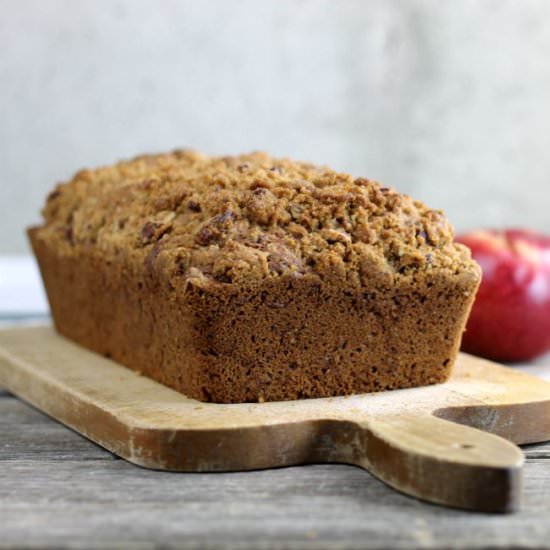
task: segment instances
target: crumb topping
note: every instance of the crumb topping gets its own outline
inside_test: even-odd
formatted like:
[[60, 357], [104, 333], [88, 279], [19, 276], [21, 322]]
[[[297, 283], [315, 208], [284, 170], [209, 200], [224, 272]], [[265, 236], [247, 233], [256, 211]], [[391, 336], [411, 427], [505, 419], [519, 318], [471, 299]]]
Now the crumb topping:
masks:
[[43, 238], [56, 239], [67, 254], [92, 247], [107, 258], [129, 255], [134, 260], [150, 269], [168, 269], [171, 277], [206, 285], [210, 283], [240, 284], [283, 275], [300, 277], [309, 274], [342, 280], [356, 287], [378, 278], [388, 281], [435, 269], [443, 269], [455, 272], [474, 269], [468, 249], [453, 242], [453, 230], [441, 211], [429, 209], [422, 203], [376, 182], [310, 164], [272, 158], [262, 153], [228, 157], [211, 157], [185, 150], [166, 154], [146, 155], [108, 167], [78, 172], [70, 182], [59, 184], [49, 196], [43, 212], [45, 223], [40, 232]]

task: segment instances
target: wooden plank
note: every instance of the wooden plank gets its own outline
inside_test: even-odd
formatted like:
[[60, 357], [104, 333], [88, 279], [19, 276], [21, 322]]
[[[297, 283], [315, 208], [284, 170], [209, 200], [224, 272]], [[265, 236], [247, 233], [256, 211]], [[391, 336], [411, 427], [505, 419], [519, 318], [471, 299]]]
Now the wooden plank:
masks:
[[177, 474], [139, 469], [122, 461], [48, 462], [13, 461], [4, 463], [0, 473], [0, 546], [72, 547], [106, 548], [114, 546], [195, 548], [199, 546], [233, 548], [362, 548], [366, 546], [377, 548], [443, 547], [466, 548], [510, 547], [533, 548], [546, 547], [550, 536], [550, 488], [547, 463], [527, 463], [525, 508], [521, 513], [507, 516], [490, 516], [431, 507], [393, 492], [359, 468], [337, 465], [305, 466], [266, 471], [226, 474]]
[[550, 384], [473, 357], [461, 356], [448, 383], [443, 385], [341, 398], [258, 404], [222, 405], [199, 403], [86, 350], [60, 337], [49, 326], [0, 331], [0, 378], [8, 388], [117, 454], [137, 464], [158, 469], [194, 471], [244, 470], [322, 461], [353, 463], [364, 467], [396, 489], [438, 503], [489, 511], [508, 511], [517, 508], [520, 498], [522, 454], [514, 445], [499, 437], [447, 421], [452, 420], [504, 436], [516, 442], [527, 442], [550, 438]]
[[524, 446], [523, 445], [522, 450], [527, 459], [534, 460], [539, 460], [550, 459], [550, 442], [543, 443]]
[[117, 460], [117, 457], [79, 434], [67, 428], [14, 397], [5, 397], [0, 400], [0, 462], [4, 460], [32, 460], [32, 459], [61, 461], [66, 460]]
[[[428, 548], [452, 546], [456, 548], [484, 548], [506, 546], [529, 548], [546, 547], [550, 538], [550, 459], [550, 444], [530, 445], [526, 449], [529, 458], [525, 466], [525, 487], [524, 510], [513, 515], [499, 516], [462, 512], [430, 506], [392, 491], [362, 469], [338, 465], [308, 466], [239, 473], [194, 474], [155, 472], [110, 459], [110, 455], [36, 410], [14, 399], [0, 399], [0, 435], [14, 447], [0, 447], [0, 548], [19, 546], [42, 548], [109, 548], [115, 546], [135, 548], [195, 548], [199, 547], [250, 548], [363, 548], [367, 544], [373, 548]], [[66, 454], [62, 459], [55, 452], [60, 446]], [[34, 446], [34, 452], [24, 453], [26, 445]], [[101, 451], [94, 459], [94, 450]]]

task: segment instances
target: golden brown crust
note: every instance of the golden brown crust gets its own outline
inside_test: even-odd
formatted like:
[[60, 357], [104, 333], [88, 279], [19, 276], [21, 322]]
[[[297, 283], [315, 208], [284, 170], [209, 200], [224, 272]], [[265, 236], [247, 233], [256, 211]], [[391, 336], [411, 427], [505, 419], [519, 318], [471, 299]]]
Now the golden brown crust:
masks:
[[44, 212], [45, 224], [30, 234], [39, 261], [58, 330], [70, 338], [199, 400], [233, 402], [320, 397], [443, 382], [449, 374], [481, 274], [466, 248], [453, 243], [452, 230], [442, 213], [371, 181], [301, 163], [272, 159], [259, 153], [237, 157], [210, 158], [187, 151], [145, 156], [107, 168], [79, 172], [69, 183], [59, 185], [49, 197]]
[[69, 254], [82, 247], [91, 247], [107, 258], [127, 253], [140, 263], [148, 256], [150, 265], [163, 260], [164, 269], [170, 269], [175, 277], [242, 285], [291, 272], [298, 276], [313, 272], [322, 278], [337, 277], [347, 286], [358, 287], [364, 285], [364, 270], [391, 278], [434, 269], [467, 270], [472, 266], [465, 248], [453, 243], [452, 229], [443, 214], [375, 182], [307, 164], [275, 159], [260, 153], [235, 157], [210, 158], [188, 150], [169, 154], [144, 156], [106, 168], [80, 171], [70, 182], [58, 186], [50, 196], [44, 210], [45, 226], [42, 230]]

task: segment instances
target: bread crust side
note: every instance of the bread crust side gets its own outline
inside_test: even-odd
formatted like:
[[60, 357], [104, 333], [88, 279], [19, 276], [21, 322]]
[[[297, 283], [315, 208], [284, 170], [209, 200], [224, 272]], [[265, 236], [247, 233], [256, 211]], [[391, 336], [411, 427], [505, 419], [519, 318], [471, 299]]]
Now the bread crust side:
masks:
[[377, 281], [360, 289], [343, 287], [338, 278], [323, 280], [312, 274], [301, 276], [290, 274], [263, 280], [249, 287], [222, 284], [202, 286], [186, 279], [185, 285], [174, 286], [174, 279], [160, 270], [139, 269], [123, 257], [107, 261], [98, 254], [82, 249], [76, 254], [63, 254], [33, 229], [28, 235], [39, 263], [57, 331], [74, 341], [195, 399], [223, 403], [269, 401], [332, 396], [410, 387], [444, 382], [449, 376], [480, 278], [478, 270], [457, 274], [434, 271], [414, 279], [401, 278], [395, 285], [385, 285]]

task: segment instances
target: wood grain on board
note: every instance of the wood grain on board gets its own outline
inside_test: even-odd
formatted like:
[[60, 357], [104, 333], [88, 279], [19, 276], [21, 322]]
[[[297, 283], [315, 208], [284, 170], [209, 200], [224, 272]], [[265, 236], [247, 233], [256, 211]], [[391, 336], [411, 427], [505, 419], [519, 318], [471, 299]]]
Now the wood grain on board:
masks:
[[397, 490], [436, 503], [483, 511], [511, 511], [518, 508], [521, 498], [523, 454], [513, 443], [529, 443], [550, 439], [550, 384], [509, 369], [465, 355], [459, 357], [452, 379], [444, 385], [346, 397], [274, 403], [225, 405], [200, 403], [68, 342], [47, 327], [34, 327], [0, 331], [0, 384], [119, 456], [138, 465], [156, 469], [199, 472], [249, 470], [316, 462], [342, 462], [361, 466]]

